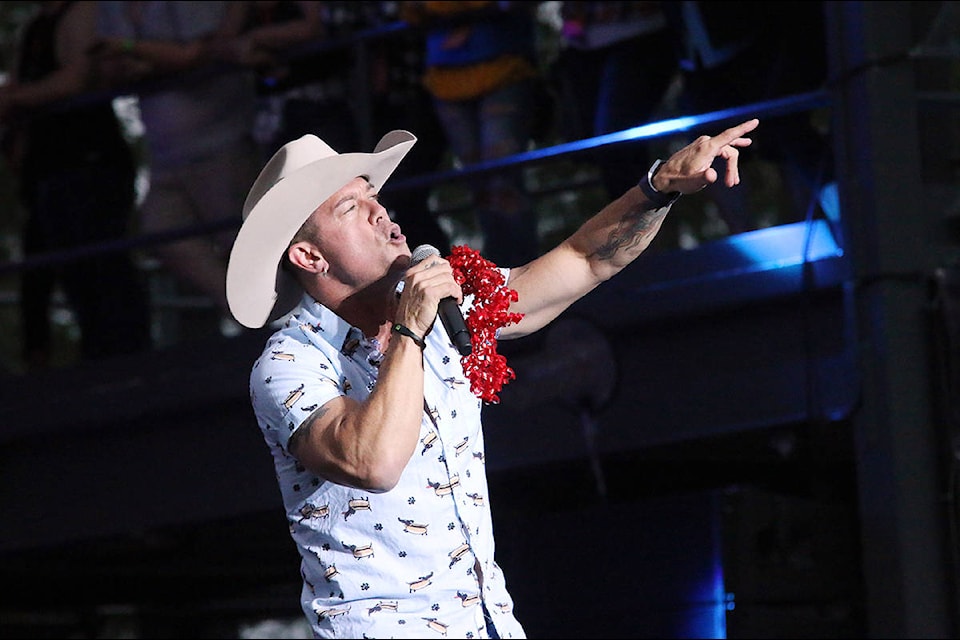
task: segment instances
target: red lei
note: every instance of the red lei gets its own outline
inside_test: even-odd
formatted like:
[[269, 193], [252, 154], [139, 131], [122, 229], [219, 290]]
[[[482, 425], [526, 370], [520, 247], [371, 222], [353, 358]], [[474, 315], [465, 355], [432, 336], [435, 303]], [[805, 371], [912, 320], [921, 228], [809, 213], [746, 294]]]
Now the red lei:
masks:
[[505, 384], [516, 377], [513, 369], [508, 366], [505, 357], [497, 353], [497, 330], [509, 324], [519, 322], [524, 314], [507, 312], [510, 303], [518, 300], [518, 292], [505, 286], [505, 278], [495, 264], [485, 259], [476, 251], [466, 246], [454, 246], [448, 260], [453, 267], [454, 277], [461, 286], [464, 296], [474, 295], [474, 303], [465, 316], [465, 323], [470, 331], [472, 350], [470, 354], [461, 358], [462, 365], [471, 385], [471, 391], [479, 398], [488, 403], [499, 403], [499, 392]]

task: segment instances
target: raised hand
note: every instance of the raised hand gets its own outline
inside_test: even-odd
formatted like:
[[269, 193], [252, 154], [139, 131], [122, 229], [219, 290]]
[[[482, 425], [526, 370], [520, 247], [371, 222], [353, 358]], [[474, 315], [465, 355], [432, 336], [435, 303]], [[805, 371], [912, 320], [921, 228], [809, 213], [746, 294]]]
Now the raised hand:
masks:
[[717, 181], [719, 176], [712, 165], [718, 157], [723, 158], [726, 162], [724, 182], [728, 187], [736, 186], [740, 181], [738, 165], [739, 149], [750, 145], [752, 140], [744, 136], [755, 129], [759, 124], [759, 119], [752, 119], [728, 129], [714, 136], [703, 135], [675, 153], [663, 163], [653, 179], [653, 185], [657, 190], [665, 193], [678, 191], [684, 194], [694, 193]]

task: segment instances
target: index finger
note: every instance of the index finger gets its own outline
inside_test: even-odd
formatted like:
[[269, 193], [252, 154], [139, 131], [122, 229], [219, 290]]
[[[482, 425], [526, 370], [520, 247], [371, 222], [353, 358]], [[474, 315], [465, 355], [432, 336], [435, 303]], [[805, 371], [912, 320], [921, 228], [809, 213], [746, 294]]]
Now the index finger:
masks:
[[725, 146], [730, 143], [753, 130], [759, 125], [759, 119], [754, 118], [726, 130], [714, 137]]

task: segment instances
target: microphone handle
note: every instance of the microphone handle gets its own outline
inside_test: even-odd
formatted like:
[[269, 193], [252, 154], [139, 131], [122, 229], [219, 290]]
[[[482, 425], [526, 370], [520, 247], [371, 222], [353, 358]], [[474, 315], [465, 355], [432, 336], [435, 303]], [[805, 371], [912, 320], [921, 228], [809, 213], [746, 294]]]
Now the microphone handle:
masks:
[[462, 357], [468, 355], [472, 352], [471, 337], [455, 299], [450, 296], [441, 300], [439, 306], [439, 315], [448, 335]]

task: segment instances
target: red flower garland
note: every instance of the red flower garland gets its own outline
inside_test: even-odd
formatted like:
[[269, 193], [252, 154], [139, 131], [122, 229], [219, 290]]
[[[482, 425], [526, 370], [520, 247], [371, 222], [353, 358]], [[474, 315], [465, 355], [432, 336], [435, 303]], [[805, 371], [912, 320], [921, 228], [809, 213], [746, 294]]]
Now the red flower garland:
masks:
[[518, 292], [505, 286], [505, 278], [495, 264], [485, 259], [476, 251], [466, 246], [453, 246], [448, 260], [454, 269], [454, 277], [461, 286], [464, 296], [474, 295], [474, 303], [465, 316], [465, 323], [470, 330], [472, 350], [470, 354], [460, 359], [465, 373], [470, 380], [471, 390], [477, 397], [489, 403], [499, 403], [498, 393], [504, 385], [516, 377], [513, 369], [508, 366], [505, 357], [497, 353], [497, 330], [509, 324], [519, 322], [524, 314], [507, 312], [510, 303], [518, 300]]

